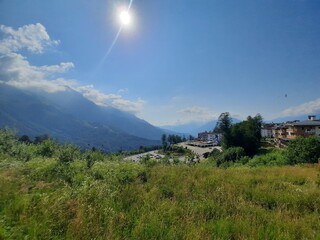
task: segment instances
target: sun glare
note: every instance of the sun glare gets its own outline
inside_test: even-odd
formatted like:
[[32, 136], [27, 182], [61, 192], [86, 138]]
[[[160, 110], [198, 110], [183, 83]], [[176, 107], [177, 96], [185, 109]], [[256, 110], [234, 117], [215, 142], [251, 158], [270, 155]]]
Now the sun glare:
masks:
[[131, 21], [131, 17], [128, 12], [129, 11], [122, 11], [120, 14], [120, 22], [124, 25], [129, 25]]

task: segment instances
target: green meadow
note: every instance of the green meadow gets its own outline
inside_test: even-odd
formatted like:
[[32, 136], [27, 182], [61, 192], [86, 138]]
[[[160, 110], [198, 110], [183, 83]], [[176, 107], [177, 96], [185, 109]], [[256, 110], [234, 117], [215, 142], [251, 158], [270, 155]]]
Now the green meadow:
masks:
[[7, 239], [320, 239], [320, 185], [319, 168], [312, 166], [298, 166], [220, 169], [201, 165], [194, 166], [180, 165], [173, 166], [161, 165], [150, 167], [140, 164], [115, 162], [107, 159], [96, 163], [89, 169], [85, 160], [79, 159], [67, 164], [62, 164], [55, 158], [36, 158], [24, 163], [2, 154], [0, 172], [0, 239]]
[[[280, 165], [283, 161], [284, 151], [276, 151], [250, 159], [241, 157], [239, 161], [227, 166], [225, 161], [238, 152], [237, 148], [216, 157], [216, 153], [200, 163], [184, 163], [146, 159], [139, 163], [123, 162], [125, 153], [106, 154], [94, 149], [84, 152], [72, 145], [61, 145], [49, 139], [40, 143], [20, 142], [10, 131], [0, 131], [0, 239], [167, 239], [291, 239], [320, 239], [320, 173], [318, 164]], [[220, 168], [216, 166], [219, 161], [223, 163]]]

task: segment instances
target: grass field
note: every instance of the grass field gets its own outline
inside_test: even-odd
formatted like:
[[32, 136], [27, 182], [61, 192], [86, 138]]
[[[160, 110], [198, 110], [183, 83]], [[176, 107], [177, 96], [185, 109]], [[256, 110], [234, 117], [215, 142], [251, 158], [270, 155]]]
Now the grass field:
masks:
[[159, 165], [148, 167], [144, 165], [109, 161], [96, 162], [90, 169], [84, 160], [77, 160], [68, 164], [61, 164], [54, 158], [44, 158], [38, 157], [26, 162], [19, 161], [6, 155], [0, 155], [0, 239], [193, 239], [320, 239], [320, 181], [318, 166], [298, 166], [220, 169], [200, 164], [195, 166], [179, 165], [175, 166]]

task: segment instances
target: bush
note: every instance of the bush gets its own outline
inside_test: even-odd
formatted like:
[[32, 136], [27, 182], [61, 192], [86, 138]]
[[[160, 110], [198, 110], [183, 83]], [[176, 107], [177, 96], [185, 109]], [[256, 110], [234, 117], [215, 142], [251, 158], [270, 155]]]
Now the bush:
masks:
[[269, 153], [262, 155], [256, 156], [250, 160], [248, 160], [250, 161], [246, 164], [251, 167], [264, 166], [279, 166], [287, 164], [287, 162], [285, 156], [285, 151], [281, 150], [274, 150], [270, 153]]
[[[227, 149], [217, 158], [217, 166], [219, 166], [224, 163], [229, 162], [231, 162], [230, 163], [239, 161], [242, 157], [246, 156], [244, 149], [241, 147], [231, 147]], [[228, 163], [227, 165], [229, 166]]]
[[45, 140], [39, 144], [38, 143], [38, 147], [37, 154], [43, 157], [52, 157], [55, 153], [58, 148], [58, 143], [51, 139], [46, 139], [48, 140]]
[[17, 139], [15, 134], [13, 131], [5, 129], [1, 129], [0, 132], [0, 152], [2, 153], [6, 153], [10, 155], [11, 155], [13, 154], [12, 149], [13, 151], [13, 146], [17, 143]]
[[102, 161], [104, 161], [106, 157], [104, 153], [100, 151], [94, 150], [89, 150], [91, 151], [87, 151], [84, 153], [84, 157], [85, 159], [87, 164], [87, 168], [91, 168], [95, 162]]
[[146, 155], [148, 156], [143, 157], [140, 162], [142, 163], [140, 164], [143, 164], [149, 167], [152, 167], [156, 165], [157, 163], [158, 162], [154, 159], [150, 158], [150, 155]]
[[13, 146], [12, 151], [13, 155], [19, 160], [26, 161], [24, 162], [30, 161], [34, 154], [34, 147], [31, 145], [24, 143], [17, 143]]
[[66, 144], [61, 147], [59, 152], [58, 155], [58, 159], [60, 163], [67, 163], [72, 162], [76, 159], [80, 157], [80, 152], [79, 147], [70, 144]]
[[287, 150], [286, 155], [286, 159], [289, 164], [310, 163], [316, 163], [319, 161], [320, 155], [320, 143], [318, 138], [316, 137], [308, 137], [306, 138], [300, 137], [290, 141]]

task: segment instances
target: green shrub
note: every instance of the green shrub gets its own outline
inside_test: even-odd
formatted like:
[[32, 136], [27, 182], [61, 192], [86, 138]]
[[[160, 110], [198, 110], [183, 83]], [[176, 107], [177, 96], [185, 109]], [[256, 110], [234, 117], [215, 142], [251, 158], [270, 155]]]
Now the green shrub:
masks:
[[76, 159], [80, 157], [80, 151], [79, 147], [70, 144], [66, 144], [61, 147], [58, 153], [58, 159], [60, 163], [68, 163], [72, 162]]
[[12, 151], [15, 157], [19, 160], [26, 161], [24, 162], [31, 160], [34, 155], [34, 149], [33, 145], [28, 144], [24, 143], [17, 143], [13, 146]]
[[149, 167], [152, 167], [156, 165], [157, 164], [157, 160], [150, 158], [150, 155], [147, 155], [141, 159], [140, 163]]
[[51, 139], [47, 139], [37, 145], [37, 154], [43, 157], [51, 157], [55, 154], [59, 147], [58, 143], [55, 141]]
[[238, 161], [243, 157], [246, 155], [244, 149], [241, 147], [231, 147], [227, 149], [223, 151], [223, 152], [217, 159], [217, 166], [219, 166], [224, 163], [228, 162], [228, 164], [224, 164], [225, 166], [229, 166], [229, 163], [237, 162]]
[[290, 141], [288, 146], [286, 150], [287, 150], [286, 155], [287, 162], [290, 164], [309, 163], [316, 163], [319, 161], [320, 155], [320, 145], [319, 138], [317, 137], [309, 137], [305, 138], [301, 137], [299, 137], [295, 139]]
[[246, 164], [251, 167], [264, 166], [279, 166], [287, 164], [286, 158], [285, 155], [285, 151], [281, 150], [274, 150], [270, 153], [268, 153], [263, 155], [259, 155], [252, 158], [252, 159]]
[[6, 129], [0, 129], [0, 152], [10, 154], [8, 155], [12, 155], [13, 154], [12, 150], [14, 146], [17, 142], [17, 139], [15, 134], [13, 131]]
[[102, 161], [103, 161], [106, 159], [106, 155], [103, 152], [95, 150], [88, 150], [90, 151], [86, 151], [83, 155], [85, 160], [86, 160], [87, 168], [91, 168], [95, 162]]

